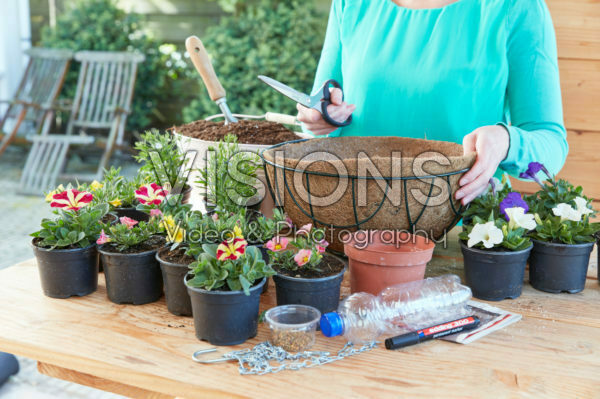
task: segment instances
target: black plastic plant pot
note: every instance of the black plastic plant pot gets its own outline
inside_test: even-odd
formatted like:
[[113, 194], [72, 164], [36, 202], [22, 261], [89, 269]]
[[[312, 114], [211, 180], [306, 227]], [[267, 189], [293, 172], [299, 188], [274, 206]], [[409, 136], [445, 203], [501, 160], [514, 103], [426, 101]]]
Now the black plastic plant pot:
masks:
[[532, 247], [519, 251], [488, 251], [474, 248], [470, 248], [462, 241], [460, 241], [462, 251], [464, 259], [464, 267], [467, 285], [471, 288], [474, 297], [484, 300], [491, 301], [500, 301], [506, 299], [514, 299], [521, 296], [525, 271], [527, 263]]
[[150, 218], [149, 214], [143, 213], [145, 212], [140, 211], [133, 207], [127, 208], [115, 208], [114, 212], [115, 212], [118, 218], [124, 217], [128, 217], [137, 221], [142, 221], [147, 222]]
[[160, 258], [161, 251], [156, 252], [156, 258], [160, 264], [164, 286], [164, 291], [168, 310], [171, 313], [178, 316], [192, 316], [192, 312], [191, 301], [184, 280], [184, 278], [189, 271], [188, 265], [168, 262]]
[[208, 291], [203, 289], [187, 286], [188, 292], [191, 299], [196, 337], [201, 340], [207, 341], [213, 345], [224, 346], [241, 344], [247, 340], [256, 336], [258, 323], [260, 294], [267, 279], [263, 278], [260, 282], [251, 287], [249, 297], [242, 291]]
[[159, 264], [155, 256], [157, 250], [153, 250], [140, 253], [124, 254], [104, 251], [101, 246], [98, 250], [104, 265], [104, 272], [106, 280], [106, 285], [108, 297], [112, 302], [119, 304], [129, 304], [140, 305], [150, 303], [159, 300], [163, 292], [163, 285], [161, 269]]
[[311, 306], [319, 310], [322, 314], [334, 311], [338, 308], [340, 295], [340, 288], [346, 268], [334, 275], [321, 278], [300, 278], [287, 276], [279, 273], [273, 276], [274, 283], [275, 281], [277, 305], [299, 304], [304, 305]]
[[51, 250], [38, 247], [32, 242], [33, 251], [36, 258], [39, 272], [42, 289], [46, 296], [54, 298], [67, 298], [73, 296], [84, 296], [96, 291], [98, 283], [98, 255], [95, 243], [85, 248], [67, 249], [57, 249]]
[[530, 259], [529, 272], [529, 279], [532, 286], [536, 289], [547, 292], [554, 293], [559, 293], [563, 292], [574, 293], [580, 292], [584, 289], [590, 256], [595, 242], [574, 245], [560, 244], [532, 240], [534, 244]]
[[[260, 250], [262, 257], [266, 264], [269, 264], [270, 260], [268, 253], [268, 249], [264, 246], [264, 243], [260, 244], [252, 244], [250, 245], [254, 245]], [[267, 278], [267, 280], [262, 290], [261, 294], [264, 294], [268, 292], [269, 283]]]

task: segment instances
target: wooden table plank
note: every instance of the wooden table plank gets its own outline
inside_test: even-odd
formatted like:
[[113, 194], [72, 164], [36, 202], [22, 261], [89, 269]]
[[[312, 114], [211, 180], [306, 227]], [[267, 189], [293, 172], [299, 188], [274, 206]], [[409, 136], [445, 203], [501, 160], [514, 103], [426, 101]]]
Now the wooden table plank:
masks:
[[[0, 323], [0, 349], [35, 359], [51, 366], [49, 372], [78, 382], [96, 384], [108, 390], [123, 385], [172, 396], [191, 398], [220, 397], [304, 397], [324, 394], [333, 397], [356, 397], [375, 398], [404, 396], [449, 397], [513, 397], [518, 396], [599, 398], [600, 360], [600, 287], [596, 280], [589, 279], [584, 293], [554, 295], [538, 292], [527, 286], [522, 297], [516, 300], [499, 302], [496, 306], [521, 312], [525, 316], [522, 321], [466, 346], [436, 341], [392, 352], [381, 348], [333, 364], [297, 372], [288, 371], [269, 376], [240, 376], [235, 363], [200, 365], [190, 360], [191, 352], [211, 345], [195, 339], [192, 319], [169, 315], [163, 300], [143, 306], [117, 305], [108, 301], [102, 277], [98, 292], [86, 297], [63, 300], [44, 297], [39, 286], [38, 272], [33, 261], [0, 271], [0, 319], [7, 322]], [[449, 238], [449, 248], [438, 250], [430, 268], [430, 274], [442, 273], [436, 262], [446, 267], [451, 259], [455, 265], [448, 270], [457, 270], [462, 265], [455, 241]], [[343, 338], [327, 339], [319, 336], [314, 349], [335, 352], [343, 346]], [[248, 347], [268, 339], [268, 328], [260, 324], [258, 337], [236, 347], [220, 348], [219, 352]], [[260, 305], [264, 309], [274, 305], [273, 286]], [[343, 292], [349, 290], [346, 279]]]
[[46, 363], [38, 362], [38, 371], [42, 374], [68, 381], [75, 382], [84, 385], [125, 396], [132, 398], [157, 399], [170, 399], [175, 398], [170, 395], [166, 395], [136, 387], [119, 383], [61, 367]]

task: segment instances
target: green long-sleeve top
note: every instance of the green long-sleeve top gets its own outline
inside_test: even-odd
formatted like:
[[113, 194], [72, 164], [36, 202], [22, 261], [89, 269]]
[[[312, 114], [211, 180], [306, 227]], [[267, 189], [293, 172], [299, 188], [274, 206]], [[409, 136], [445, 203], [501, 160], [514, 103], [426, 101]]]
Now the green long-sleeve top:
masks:
[[563, 166], [568, 150], [563, 118], [555, 35], [550, 14], [543, 0], [460, 0], [441, 8], [427, 9], [410, 9], [401, 7], [389, 0], [333, 0], [325, 41], [315, 80], [315, 91], [329, 78], [337, 79], [343, 86], [346, 101], [356, 105], [352, 125], [334, 131], [330, 136], [399, 136], [449, 141], [461, 143], [464, 136], [480, 126], [502, 124], [509, 130], [510, 146], [507, 157], [499, 166], [502, 170], [514, 175], [526, 169], [530, 161], [542, 162], [550, 171], [557, 173]]

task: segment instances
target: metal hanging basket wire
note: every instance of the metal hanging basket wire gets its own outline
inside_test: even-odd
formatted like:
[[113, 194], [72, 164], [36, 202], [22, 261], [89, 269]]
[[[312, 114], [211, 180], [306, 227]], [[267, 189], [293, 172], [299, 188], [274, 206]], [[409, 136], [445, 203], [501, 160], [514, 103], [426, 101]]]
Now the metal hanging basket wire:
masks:
[[[277, 205], [283, 208], [296, 225], [312, 224], [326, 229], [331, 249], [343, 253], [343, 238], [346, 233], [358, 230], [405, 230], [422, 234], [437, 239], [460, 220], [463, 206], [453, 198], [460, 178], [474, 164], [475, 154], [464, 156], [462, 146], [452, 143], [395, 137], [342, 137], [338, 138], [305, 139], [278, 144], [260, 152], [264, 167], [267, 185]], [[414, 173], [416, 165], [419, 173]]]

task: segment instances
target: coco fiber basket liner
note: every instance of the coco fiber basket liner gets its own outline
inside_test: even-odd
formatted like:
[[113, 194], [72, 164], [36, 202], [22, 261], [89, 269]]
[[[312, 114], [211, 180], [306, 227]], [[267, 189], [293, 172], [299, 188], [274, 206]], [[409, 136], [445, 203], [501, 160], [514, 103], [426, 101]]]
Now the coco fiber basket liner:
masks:
[[341, 137], [301, 140], [275, 145], [262, 152], [269, 188], [277, 205], [283, 207], [296, 226], [312, 223], [316, 226], [326, 228], [330, 249], [343, 252], [343, 239], [347, 233], [360, 229], [371, 230], [401, 230], [418, 231], [430, 237], [438, 238], [455, 225], [460, 218], [462, 207], [454, 198], [459, 179], [474, 164], [476, 153], [463, 156], [463, 146], [454, 143], [396, 137]]

